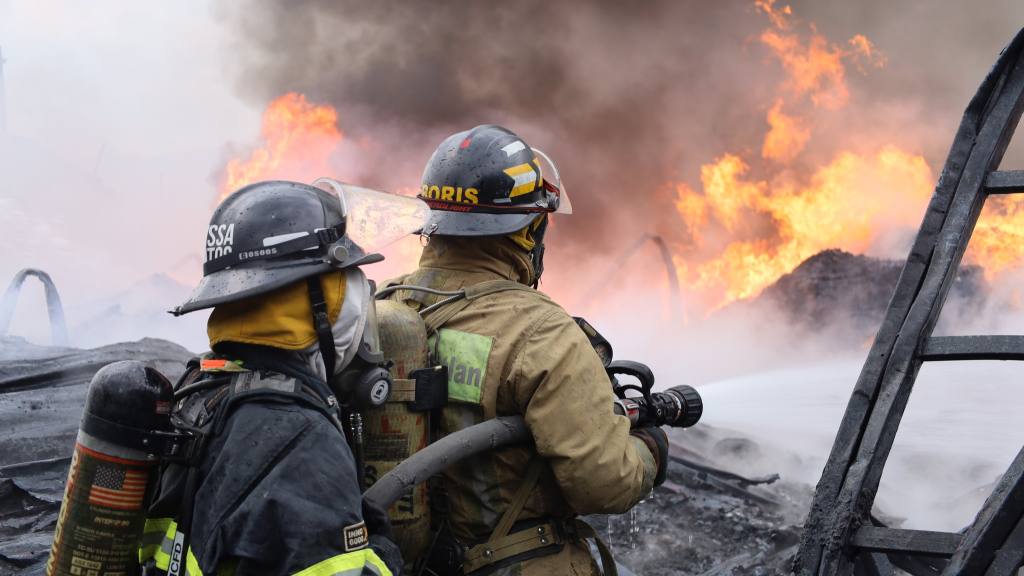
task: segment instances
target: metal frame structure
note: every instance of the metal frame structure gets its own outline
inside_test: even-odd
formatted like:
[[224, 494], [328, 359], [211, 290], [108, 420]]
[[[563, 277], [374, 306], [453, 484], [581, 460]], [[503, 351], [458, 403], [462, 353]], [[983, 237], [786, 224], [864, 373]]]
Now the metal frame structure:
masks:
[[580, 307], [588, 308], [602, 292], [608, 288], [609, 284], [605, 279], [614, 278], [629, 260], [635, 256], [648, 241], [654, 245], [657, 249], [666, 273], [668, 297], [670, 304], [671, 319], [678, 320], [683, 319], [683, 313], [681, 307], [682, 298], [680, 284], [677, 271], [674, 264], [672, 252], [661, 235], [646, 233], [640, 235], [633, 243], [619, 253], [605, 274], [601, 276], [601, 281], [593, 285], [580, 301]]
[[871, 511], [882, 473], [921, 364], [926, 361], [989, 360], [1024, 360], [1024, 336], [969, 336], [935, 337], [931, 335], [988, 194], [1024, 193], [1024, 171], [997, 171], [1024, 108], [1024, 30], [1020, 31], [1005, 49], [967, 107], [932, 198], [880, 328], [861, 371], [812, 502], [794, 569], [802, 576], [894, 574], [896, 567], [912, 574], [975, 575], [1013, 575], [1024, 562], [1024, 449], [1017, 455], [969, 527], [962, 534], [886, 528], [871, 517]]
[[7, 336], [24, 281], [29, 276], [34, 276], [42, 283], [44, 288], [51, 328], [51, 336], [52, 344], [56, 346], [67, 346], [69, 342], [69, 336], [63, 308], [59, 294], [50, 276], [42, 270], [27, 268], [18, 272], [14, 277], [0, 300], [0, 337]]

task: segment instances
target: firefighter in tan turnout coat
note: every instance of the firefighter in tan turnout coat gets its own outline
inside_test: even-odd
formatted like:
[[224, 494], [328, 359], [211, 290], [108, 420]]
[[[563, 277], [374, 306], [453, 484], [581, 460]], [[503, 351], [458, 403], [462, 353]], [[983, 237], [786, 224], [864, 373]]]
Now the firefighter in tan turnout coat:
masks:
[[[569, 212], [568, 200], [557, 187], [543, 179], [538, 155], [515, 134], [498, 126], [481, 126], [445, 139], [426, 167], [420, 196], [434, 211], [422, 233], [429, 238], [416, 271], [387, 284], [409, 284], [444, 291], [466, 288], [471, 297], [439, 306], [423, 315], [430, 334], [431, 361], [448, 367], [448, 403], [442, 412], [439, 434], [450, 433], [497, 416], [523, 415], [536, 445], [495, 450], [453, 465], [443, 474], [443, 525], [431, 556], [431, 569], [437, 573], [552, 575], [600, 574], [585, 539], [594, 533], [577, 515], [624, 512], [644, 498], [663, 477], [668, 440], [658, 427], [631, 431], [627, 418], [613, 414], [613, 395], [603, 365], [583, 332], [560, 306], [534, 288], [542, 271], [543, 237], [549, 212]], [[420, 291], [399, 289], [392, 297], [420, 310], [445, 298]]]

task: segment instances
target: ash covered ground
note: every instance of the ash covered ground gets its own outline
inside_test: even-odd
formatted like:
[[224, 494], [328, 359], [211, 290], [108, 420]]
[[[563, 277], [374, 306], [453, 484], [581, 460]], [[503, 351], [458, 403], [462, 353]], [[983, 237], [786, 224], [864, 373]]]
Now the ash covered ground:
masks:
[[[705, 420], [693, 429], [672, 431], [673, 448], [667, 483], [627, 515], [590, 517], [593, 524], [604, 533], [625, 569], [639, 575], [686, 574], [788, 574], [813, 488], [859, 367], [857, 346], [851, 346], [852, 359], [747, 376], [699, 386], [707, 405]], [[144, 360], [174, 379], [192, 353], [165, 340], [149, 339], [86, 350], [37, 346], [15, 338], [0, 339], [0, 574], [41, 574], [62, 494], [65, 475], [89, 379], [103, 364], [124, 359]], [[921, 528], [956, 528], [964, 525], [990, 490], [992, 481], [1023, 441], [1022, 434], [1003, 435], [995, 442], [989, 429], [977, 429], [977, 420], [995, 426], [1005, 425], [1007, 398], [987, 412], [982, 398], [951, 419], [940, 398], [967, 376], [938, 382], [935, 414], [908, 409], [907, 423], [924, 422], [920, 432], [898, 438], [879, 500], [878, 514], [896, 521], [935, 507], [931, 495], [915, 490], [913, 478], [942, 476], [931, 456], [952, 450], [961, 456], [952, 464], [958, 471], [941, 492], [959, 494], [959, 513], [940, 519], [949, 526], [922, 523]], [[721, 312], [771, 306], [807, 331], [826, 329], [842, 332], [841, 342], [860, 343], [871, 336], [899, 273], [899, 263], [828, 250], [808, 260], [754, 301]], [[989, 291], [978, 273], [968, 269], [952, 292], [966, 310], [980, 309]], [[979, 452], [966, 435], [955, 435], [957, 426], [972, 427], [989, 451]], [[901, 457], [901, 438], [911, 449]], [[844, 322], [851, 317], [863, 318], [859, 323]]]
[[748, 437], [715, 427], [699, 425], [688, 431], [675, 431], [670, 435], [673, 445], [667, 483], [630, 513], [614, 516], [592, 517], [591, 522], [605, 533], [618, 561], [636, 574], [643, 576], [725, 574], [788, 574], [797, 548], [800, 527], [810, 503], [812, 489], [809, 485], [789, 481], [775, 474], [747, 477], [730, 472], [737, 462], [746, 461], [740, 468], [749, 468], [779, 458]]
[[[631, 514], [591, 518], [597, 527], [606, 533], [621, 563], [637, 574], [701, 574], [707, 570], [731, 570], [735, 573], [782, 573], [795, 549], [799, 523], [811, 492], [808, 488], [779, 481], [755, 486], [766, 479], [748, 479], [723, 471], [719, 462], [762, 457], [756, 442], [711, 427], [701, 426], [673, 434], [673, 458], [668, 482]], [[47, 556], [88, 380], [99, 367], [116, 360], [133, 359], [145, 361], [174, 378], [192, 354], [171, 342], [152, 339], [89, 350], [41, 347], [5, 338], [0, 359], [0, 422], [4, 422], [0, 442], [0, 574], [40, 574]]]

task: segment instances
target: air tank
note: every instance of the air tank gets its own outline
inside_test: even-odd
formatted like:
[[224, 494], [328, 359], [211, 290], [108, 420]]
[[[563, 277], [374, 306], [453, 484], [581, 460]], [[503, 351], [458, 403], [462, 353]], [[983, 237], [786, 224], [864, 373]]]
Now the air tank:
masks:
[[47, 576], [95, 576], [138, 573], [138, 547], [146, 518], [146, 509], [153, 486], [152, 479], [157, 461], [153, 431], [171, 431], [170, 414], [173, 396], [171, 383], [159, 371], [134, 361], [123, 361], [107, 365], [97, 372], [90, 383], [84, 412], [76, 440], [46, 571]]

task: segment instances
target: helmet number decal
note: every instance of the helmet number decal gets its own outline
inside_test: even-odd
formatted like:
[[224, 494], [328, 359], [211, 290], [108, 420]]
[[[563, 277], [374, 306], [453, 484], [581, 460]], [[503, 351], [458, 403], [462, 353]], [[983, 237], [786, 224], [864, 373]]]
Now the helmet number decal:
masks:
[[207, 262], [231, 253], [233, 245], [234, 223], [230, 224], [213, 224], [209, 226], [206, 244], [206, 260]]

